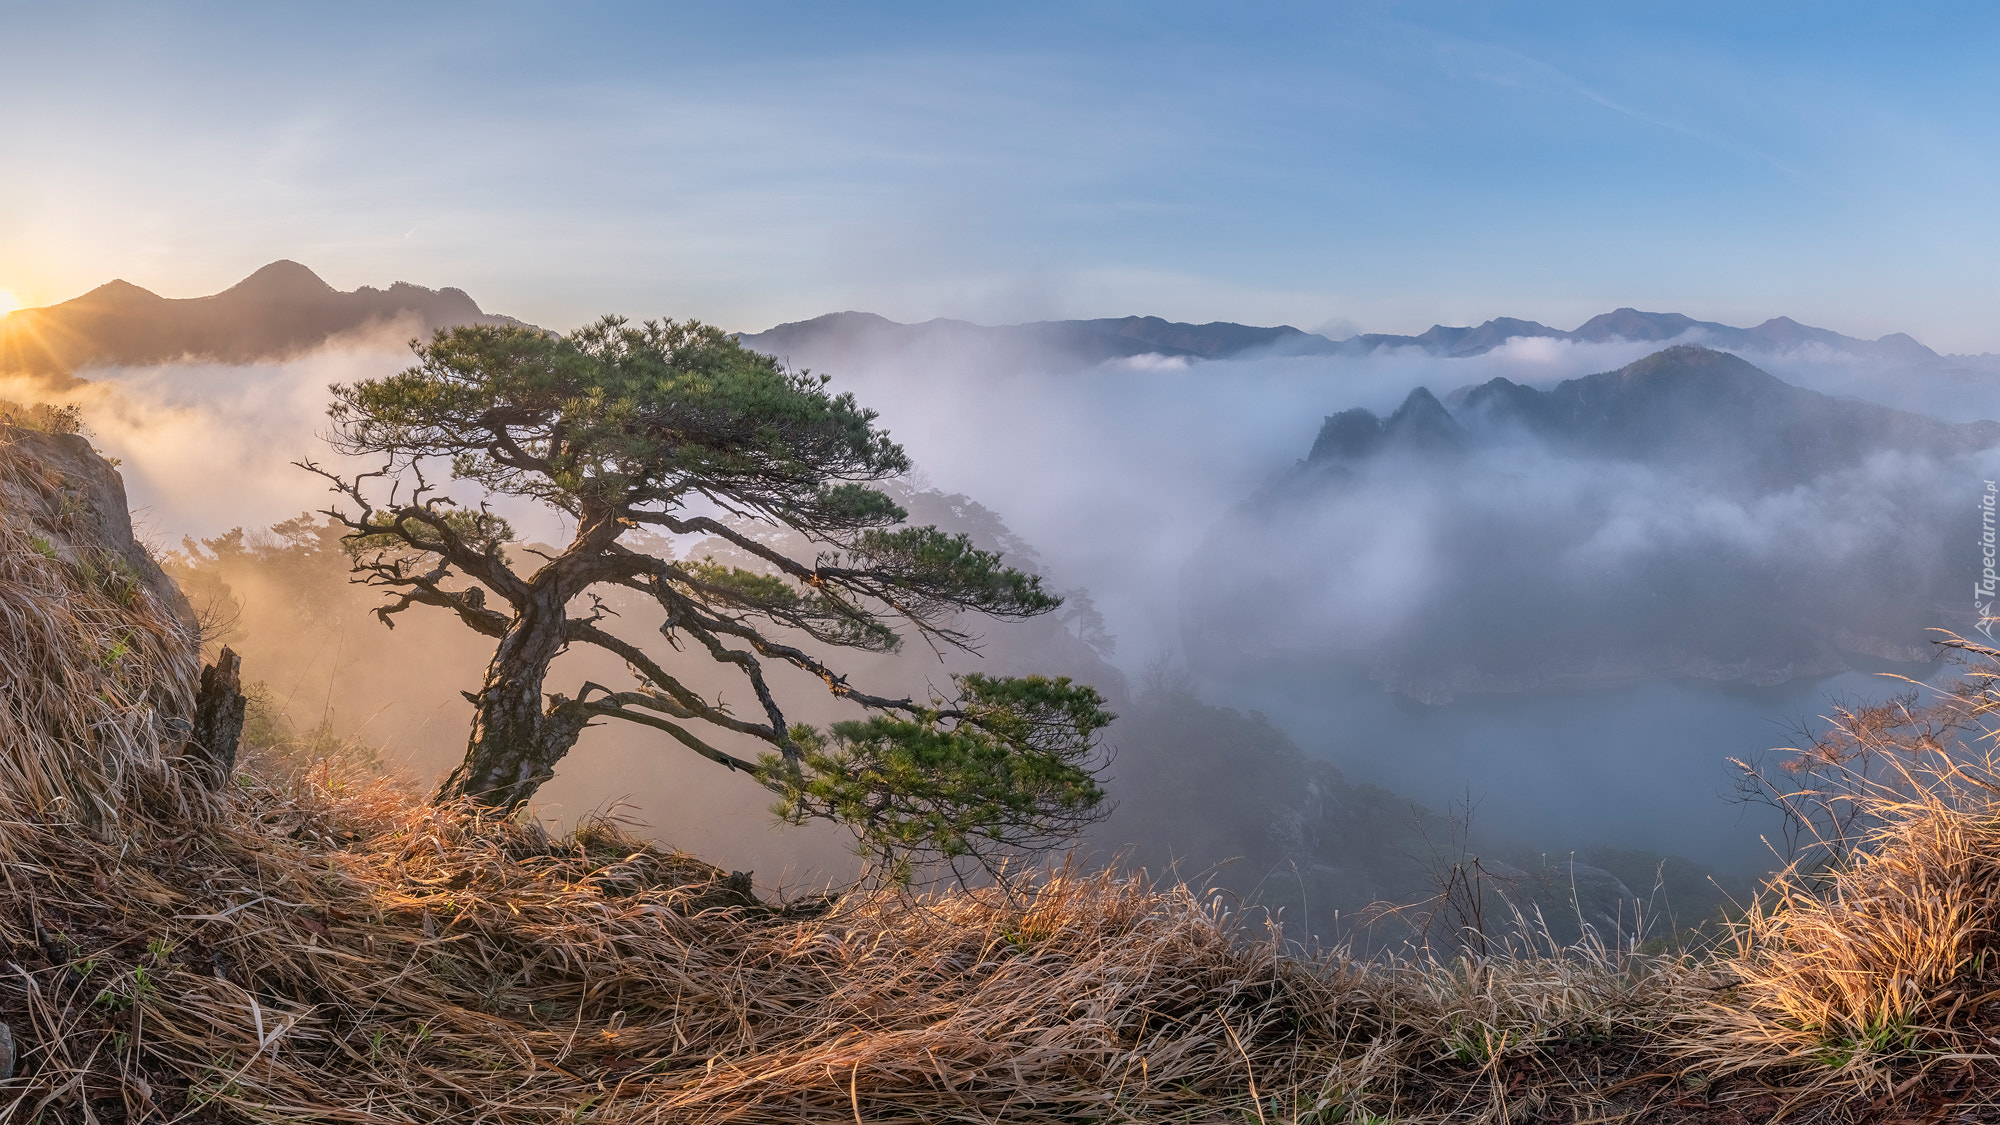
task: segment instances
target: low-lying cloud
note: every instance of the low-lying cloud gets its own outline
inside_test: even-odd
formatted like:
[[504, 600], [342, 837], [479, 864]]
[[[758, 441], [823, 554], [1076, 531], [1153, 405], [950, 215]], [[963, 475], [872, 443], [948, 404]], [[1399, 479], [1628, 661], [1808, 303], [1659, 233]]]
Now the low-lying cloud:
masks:
[[1037, 548], [1060, 583], [1088, 585], [1112, 624], [1132, 671], [1151, 654], [1180, 647], [1179, 570], [1227, 511], [1306, 455], [1325, 415], [1356, 406], [1387, 413], [1419, 384], [1446, 390], [1498, 376], [1538, 385], [1619, 367], [1658, 348], [1646, 343], [1584, 344], [1522, 337], [1482, 356], [1454, 360], [1409, 349], [1359, 358], [1274, 356], [1207, 362], [1120, 360], [1085, 368], [1048, 356], [952, 356], [933, 351], [842, 356], [838, 365], [824, 365], [813, 355], [792, 358], [827, 373], [873, 408], [933, 483], [989, 503]]
[[[327, 445], [329, 386], [391, 375], [413, 362], [402, 326], [389, 325], [288, 360], [242, 365], [199, 361], [144, 366], [87, 368], [84, 383], [58, 392], [29, 381], [0, 382], [0, 397], [75, 405], [81, 410], [89, 438], [102, 453], [118, 459], [139, 534], [158, 544], [175, 546], [183, 536], [210, 537], [236, 527], [261, 528], [335, 502], [324, 480], [292, 464], [301, 459], [344, 464]], [[528, 534], [553, 535], [557, 522], [532, 508], [508, 508]]]
[[[1783, 744], [1828, 709], [1829, 694], [1880, 694], [1901, 685], [1870, 673], [1930, 667], [1929, 626], [1970, 627], [1975, 507], [1983, 481], [2000, 474], [1996, 455], [1887, 451], [1781, 488], [1747, 491], [1669, 467], [1566, 454], [1527, 440], [1475, 450], [1447, 464], [1391, 458], [1294, 502], [1293, 516], [1277, 520], [1246, 502], [1298, 470], [1326, 415], [1357, 406], [1388, 414], [1418, 385], [1445, 393], [1497, 377], [1537, 387], [1621, 367], [1667, 346], [1659, 342], [1586, 343], [1521, 337], [1479, 357], [1445, 358], [1409, 349], [1359, 357], [1258, 357], [1206, 362], [1130, 359], [1083, 367], [1054, 357], [877, 353], [820, 365], [882, 416], [936, 484], [982, 498], [1038, 549], [1058, 583], [1088, 585], [1109, 619], [1128, 669], [1165, 650], [1203, 670], [1213, 699], [1267, 710], [1311, 750], [1437, 806], [1489, 796], [1482, 817], [1550, 845], [1621, 841], [1736, 862], [1763, 859], [1757, 824], [1738, 824], [1726, 759]], [[1912, 374], [1814, 348], [1749, 358], [1793, 383], [1839, 395], [1871, 389], [1904, 410], [1950, 401], [1946, 419], [2000, 418], [2000, 391], [1950, 372]], [[1568, 645], [1593, 636], [1650, 650], [1619, 666]], [[1525, 666], [1530, 653], [1545, 662], [1539, 673], [1479, 682], [1479, 670]]]
[[[1702, 854], [1699, 837], [1725, 831], [1716, 795], [1730, 785], [1723, 759], [1786, 740], [1785, 724], [1822, 712], [1825, 685], [1870, 686], [1850, 676], [1734, 695], [1689, 685], [1620, 688], [1493, 709], [1455, 690], [1453, 706], [1409, 711], [1373, 682], [1337, 687], [1314, 645], [1362, 654], [1439, 615], [1501, 647], [1522, 643], [1549, 613], [1612, 623], [1657, 586], [1659, 559], [1691, 561], [1690, 578], [1671, 593], [1696, 605], [1714, 576], [1766, 583], [1791, 610], [1847, 616], [1921, 569], [1966, 565], [1936, 538], [1897, 536], [1913, 520], [1934, 527], [1975, 503], [1981, 479], [2000, 475], [1994, 458], [1885, 454], [1792, 488], [1742, 496], [1645, 465], [1571, 458], [1531, 443], [1475, 450], [1450, 466], [1381, 462], [1289, 522], [1253, 519], [1245, 502], [1298, 469], [1326, 415], [1357, 406], [1387, 414], [1420, 384], [1440, 393], [1500, 376], [1533, 387], [1620, 367], [1663, 345], [1518, 339], [1481, 356], [1453, 359], [1407, 350], [1357, 357], [1266, 356], [1202, 362], [1141, 357], [1088, 366], [1045, 354], [962, 355], [936, 350], [792, 356], [877, 410], [930, 485], [989, 505], [1035, 550], [1054, 587], [1091, 589], [1129, 674], [1165, 651], [1207, 670], [1211, 698], [1266, 709], [1310, 749], [1440, 807], [1461, 795], [1489, 795], [1488, 821], [1547, 827], [1563, 816], [1580, 841], [1648, 824], [1644, 843]], [[83, 407], [94, 443], [119, 458], [145, 534], [159, 543], [270, 524], [327, 503], [324, 484], [288, 463], [323, 454], [327, 384], [390, 374], [410, 362], [400, 340], [353, 341], [287, 362], [239, 367], [196, 363], [95, 371], [69, 398]], [[1926, 383], [1855, 360], [1802, 352], [1752, 358], [1793, 382], [1838, 393], [1890, 388], [1901, 407], [1949, 403], [1948, 418], [2000, 417], [2000, 392], [1947, 372]], [[442, 677], [397, 729], [426, 745], [420, 764], [438, 766], [462, 740]], [[553, 792], [581, 809], [623, 793], [584, 791], [629, 775], [591, 751]], [[1593, 820], [1579, 785], [1653, 800], [1658, 814]], [[1220, 597], [1238, 625], [1220, 639], [1186, 627], [1188, 610]], [[1262, 643], [1288, 674], [1246, 681], [1231, 660]], [[562, 529], [545, 515], [509, 511], [531, 535], [552, 539]], [[1564, 591], [1615, 574], [1594, 602], [1565, 605]]]

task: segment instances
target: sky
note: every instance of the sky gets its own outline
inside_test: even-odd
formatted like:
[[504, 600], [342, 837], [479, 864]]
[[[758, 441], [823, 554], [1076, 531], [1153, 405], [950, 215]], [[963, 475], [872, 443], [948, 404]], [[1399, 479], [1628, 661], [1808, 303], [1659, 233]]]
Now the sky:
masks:
[[1621, 304], [1748, 325], [1779, 314], [1864, 337], [1903, 330], [1946, 352], [2000, 351], [2000, 191], [2000, 7], [1826, 3], [812, 4], [36, 4], [0, 3], [0, 303], [51, 304], [118, 276], [170, 297], [213, 293], [278, 257], [303, 261], [340, 289], [402, 281], [465, 288], [486, 308], [562, 329], [602, 314], [693, 316], [746, 332], [839, 309], [1000, 321], [1135, 314], [1393, 333], [1514, 315], [1566, 328]]

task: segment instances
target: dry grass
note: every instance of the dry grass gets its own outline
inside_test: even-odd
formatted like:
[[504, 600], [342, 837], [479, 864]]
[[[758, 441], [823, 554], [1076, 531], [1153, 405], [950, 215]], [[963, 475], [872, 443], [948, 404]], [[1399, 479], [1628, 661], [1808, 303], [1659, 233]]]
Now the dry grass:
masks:
[[0, 426], [0, 621], [0, 797], [0, 818], [16, 822], [71, 819], [92, 825], [116, 821], [149, 801], [169, 801], [180, 814], [189, 798], [165, 760], [173, 727], [191, 711], [197, 667], [187, 638], [167, 607], [100, 554], [71, 543], [67, 533], [81, 515], [76, 496], [59, 475], [32, 459], [10, 454], [6, 427]]
[[1552, 1044], [1617, 1043], [1691, 1000], [1696, 974], [1571, 958], [1382, 964], [1288, 957], [1280, 940], [1181, 887], [1159, 890], [1105, 873], [1053, 870], [1023, 899], [986, 891], [853, 898], [814, 918], [745, 903], [701, 863], [641, 845], [600, 824], [561, 842], [461, 807], [429, 808], [384, 783], [348, 784], [320, 770], [287, 783], [242, 786], [204, 826], [174, 836], [159, 830], [123, 856], [86, 834], [52, 834], [33, 842], [40, 863], [17, 881], [0, 938], [42, 955], [3, 986], [31, 1019], [29, 1073], [7, 1091], [14, 1112], [45, 1105], [110, 1120], [151, 1108], [162, 1119], [547, 1122], [1216, 1120], [1313, 1121], [1525, 1120], [1528, 1108], [1610, 1104], [1592, 1079], [1523, 1091], [1517, 1075]]
[[2000, 812], [1991, 758], [1972, 765], [1934, 755], [1889, 762], [1890, 772], [1851, 797], [1862, 818], [1875, 825], [1852, 853], [1832, 867], [1796, 864], [1768, 882], [1765, 893], [1736, 928], [1736, 950], [1729, 966], [1742, 982], [1727, 998], [1705, 1009], [1690, 1054], [1719, 1073], [1758, 1070], [1809, 1096], [1857, 1096], [1908, 1092], [1929, 1078], [1952, 1079], [1988, 1093], [1963, 1105], [2000, 1113], [2000, 1090], [1992, 1084], [2000, 1054]]

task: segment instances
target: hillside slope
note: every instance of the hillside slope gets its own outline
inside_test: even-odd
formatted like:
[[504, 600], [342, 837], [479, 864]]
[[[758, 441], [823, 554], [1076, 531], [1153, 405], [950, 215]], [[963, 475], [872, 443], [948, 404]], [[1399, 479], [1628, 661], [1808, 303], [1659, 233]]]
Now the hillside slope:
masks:
[[42, 433], [0, 424], [0, 816], [37, 819], [52, 807], [88, 823], [121, 816], [141, 792], [164, 776], [188, 731], [195, 697], [195, 622], [186, 599], [134, 538], [118, 474], [78, 435]]
[[1449, 1107], [1481, 1073], [1475, 1065], [1435, 1066], [1417, 1097], [1326, 1084], [1342, 1066], [1389, 1084], [1412, 1063], [1428, 1063], [1456, 1004], [1470, 1002], [1510, 1038], [1553, 1020], [1619, 1031], [1679, 1001], [1673, 989], [1583, 1005], [1534, 983], [1558, 1007], [1525, 1018], [1439, 974], [1384, 978], [1284, 955], [1284, 946], [1185, 888], [1157, 890], [1106, 874], [1058, 871], [1015, 894], [973, 890], [918, 899], [890, 891], [781, 911], [753, 901], [726, 873], [591, 823], [566, 839], [462, 805], [433, 807], [393, 784], [334, 763], [251, 755], [229, 783], [210, 790], [175, 752], [195, 641], [149, 581], [108, 563], [130, 540], [111, 469], [74, 439], [0, 429], [0, 661], [9, 689], [0, 699], [0, 932], [12, 974], [0, 993], [0, 1119], [112, 1122], [697, 1122], [1158, 1120], [1301, 1105], [1349, 1114], [1385, 1100]]

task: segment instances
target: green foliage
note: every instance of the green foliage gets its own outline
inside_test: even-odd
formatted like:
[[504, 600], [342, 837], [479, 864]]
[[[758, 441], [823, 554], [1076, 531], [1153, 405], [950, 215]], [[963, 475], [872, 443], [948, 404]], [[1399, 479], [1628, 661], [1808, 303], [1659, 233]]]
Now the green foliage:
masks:
[[1877, 1020], [1844, 1034], [1824, 1029], [1816, 1029], [1826, 1032], [1819, 1049], [1809, 1055], [1815, 1062], [1829, 1069], [1838, 1070], [1850, 1067], [1861, 1061], [1879, 1061], [1912, 1055], [1920, 1045], [1921, 1031], [1908, 1016], [1892, 1017], [1885, 1015]]
[[783, 755], [768, 754], [760, 765], [763, 779], [783, 794], [773, 811], [790, 822], [826, 816], [854, 829], [860, 849], [887, 872], [907, 882], [913, 865], [933, 860], [990, 862], [997, 854], [1048, 847], [1072, 837], [1105, 797], [1093, 771], [1094, 735], [1113, 720], [1097, 690], [1062, 677], [992, 678], [969, 674], [953, 678], [963, 697], [953, 708], [938, 700], [933, 709], [834, 724], [827, 733], [800, 725], [791, 734], [801, 753], [797, 769]]
[[1449, 1022], [1439, 1049], [1442, 1056], [1460, 1065], [1484, 1067], [1505, 1053], [1510, 1043], [1510, 1032], [1494, 1028], [1476, 1019], [1465, 1018]]
[[158, 987], [144, 966], [135, 966], [129, 974], [98, 994], [95, 1003], [115, 1011], [127, 1010], [136, 1005], [143, 1005], [152, 997]]
[[271, 600], [281, 617], [272, 627], [294, 637], [340, 632], [345, 625], [362, 622], [372, 609], [376, 597], [349, 585], [344, 578], [352, 563], [344, 539], [348, 529], [320, 515], [305, 513], [253, 533], [239, 527], [215, 537], [198, 540], [184, 537], [181, 549], [162, 558], [162, 565], [194, 602], [199, 614], [215, 623], [213, 639], [227, 639], [244, 608], [241, 586], [266, 584], [284, 595]]
[[947, 534], [932, 526], [891, 530], [871, 529], [862, 533], [844, 560], [847, 566], [867, 569], [893, 593], [927, 599], [935, 598], [937, 591], [947, 591], [954, 605], [1001, 616], [1030, 616], [1059, 607], [1062, 599], [1041, 590], [1040, 578], [1001, 566], [1001, 555], [976, 548], [968, 534]]
[[[130, 605], [137, 599], [141, 583], [137, 572], [123, 556], [113, 551], [101, 549], [81, 555], [76, 562], [76, 573], [85, 586], [96, 588], [118, 600], [121, 604]], [[44, 557], [54, 557], [52, 548]]]
[[887, 525], [903, 516], [881, 493], [852, 483], [905, 471], [910, 462], [851, 395], [826, 393], [826, 378], [787, 371], [774, 359], [743, 349], [722, 330], [692, 321], [649, 322], [636, 327], [609, 317], [564, 338], [521, 327], [469, 327], [441, 333], [419, 353], [421, 364], [393, 377], [337, 388], [332, 416], [352, 449], [451, 459], [454, 476], [499, 494], [527, 496], [579, 515], [589, 503], [612, 505], [681, 500], [691, 495], [749, 504], [764, 515], [795, 526], [832, 530]]
[[846, 607], [782, 576], [719, 564], [706, 559], [681, 565], [682, 587], [696, 597], [789, 624], [827, 643], [869, 651], [890, 652], [900, 648], [901, 637], [881, 620], [850, 613]]

